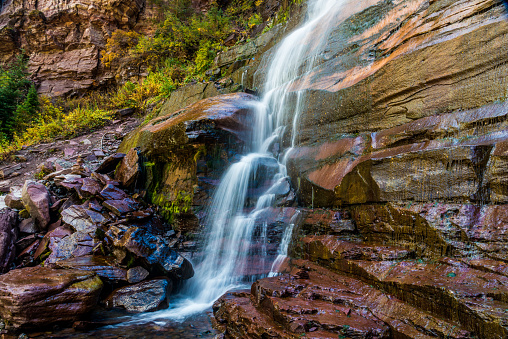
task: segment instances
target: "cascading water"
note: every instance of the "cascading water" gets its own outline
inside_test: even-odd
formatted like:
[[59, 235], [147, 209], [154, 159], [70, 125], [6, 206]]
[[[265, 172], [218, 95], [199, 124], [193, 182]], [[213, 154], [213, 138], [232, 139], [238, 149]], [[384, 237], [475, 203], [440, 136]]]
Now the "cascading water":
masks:
[[[274, 187], [287, 176], [285, 160], [297, 142], [297, 127], [299, 117], [304, 105], [304, 94], [298, 88], [295, 81], [303, 74], [307, 73], [316, 65], [322, 52], [322, 46], [326, 40], [326, 33], [341, 5], [344, 0], [310, 0], [308, 7], [307, 20], [302, 26], [293, 32], [280, 43], [269, 67], [261, 101], [252, 103], [256, 112], [256, 116], [251, 148], [254, 152], [244, 156], [240, 161], [232, 165], [224, 176], [214, 196], [206, 223], [207, 227], [206, 242], [203, 253], [203, 259], [195, 265], [195, 277], [189, 281], [179, 297], [172, 304], [172, 308], [143, 316], [142, 321], [153, 321], [159, 319], [169, 319], [178, 320], [209, 308], [216, 299], [229, 290], [241, 287], [245, 282], [261, 276], [248, 277], [244, 271], [252, 242], [256, 218], [263, 209], [272, 205], [276, 195], [269, 189], [255, 198], [256, 202], [252, 211], [245, 213], [245, 207], [250, 201], [249, 191], [260, 177], [267, 179]], [[290, 224], [284, 233], [277, 259], [271, 266], [273, 271], [287, 255], [287, 249], [295, 220], [291, 220]], [[283, 153], [273, 148], [274, 144], [281, 143], [290, 125], [291, 147]], [[263, 224], [261, 239], [266, 239], [266, 224]], [[266, 244], [262, 244], [261, 255], [266, 252]], [[263, 275], [273, 275], [276, 273], [267, 271]], [[313, 34], [320, 34], [319, 39]]]

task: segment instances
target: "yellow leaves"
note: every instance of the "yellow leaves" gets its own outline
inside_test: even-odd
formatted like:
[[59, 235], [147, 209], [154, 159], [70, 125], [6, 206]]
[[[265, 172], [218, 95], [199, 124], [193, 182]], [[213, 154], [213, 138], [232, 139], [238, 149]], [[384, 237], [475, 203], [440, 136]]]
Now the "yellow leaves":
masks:
[[22, 133], [13, 137], [13, 141], [8, 144], [0, 144], [0, 157], [4, 156], [6, 153], [14, 151], [25, 145], [31, 145], [42, 142], [50, 141], [57, 137], [70, 137], [80, 132], [102, 126], [113, 117], [113, 112], [93, 107], [82, 108], [78, 106], [66, 115], [61, 108], [52, 104], [49, 98], [42, 96], [40, 100], [42, 107], [35, 122]]
[[111, 37], [107, 39], [106, 45], [101, 57], [101, 61], [107, 68], [117, 59], [127, 55], [130, 49], [137, 45], [139, 40], [140, 36], [139, 34], [133, 31], [124, 31], [118, 29], [112, 33]]

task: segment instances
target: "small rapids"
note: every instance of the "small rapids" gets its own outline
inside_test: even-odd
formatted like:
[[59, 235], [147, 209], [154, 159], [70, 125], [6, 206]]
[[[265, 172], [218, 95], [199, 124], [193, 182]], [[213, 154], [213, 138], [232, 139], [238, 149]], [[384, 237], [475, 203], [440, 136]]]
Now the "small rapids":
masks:
[[[277, 269], [286, 258], [289, 244], [298, 213], [291, 220], [283, 235], [276, 260], [272, 263], [268, 263], [268, 269], [260, 275], [250, 276], [245, 272], [252, 245], [256, 218], [262, 210], [273, 205], [275, 198], [272, 188], [287, 177], [286, 160], [294, 146], [298, 144], [297, 128], [301, 112], [304, 108], [305, 98], [303, 91], [299, 91], [296, 80], [304, 74], [308, 73], [322, 58], [324, 46], [327, 40], [327, 32], [331, 27], [344, 0], [310, 0], [308, 7], [307, 18], [303, 25], [291, 33], [279, 44], [268, 69], [261, 100], [252, 103], [256, 115], [250, 148], [252, 152], [242, 157], [240, 161], [230, 166], [223, 177], [215, 194], [205, 222], [206, 228], [205, 241], [201, 260], [194, 262], [195, 276], [186, 283], [180, 294], [174, 297], [169, 309], [133, 317], [123, 324], [146, 322], [165, 323], [169, 321], [181, 321], [194, 314], [202, 312], [210, 308], [215, 300], [228, 291], [247, 287], [247, 283], [263, 277], [276, 275]], [[268, 176], [268, 189], [257, 197], [252, 209], [246, 211], [246, 207], [251, 201], [249, 194], [256, 182]], [[282, 145], [284, 139], [290, 141], [290, 147], [284, 151], [270, 149], [276, 143]], [[260, 239], [267, 242], [267, 226], [265, 222], [262, 227]], [[266, 257], [266, 242], [259, 251], [260, 257]], [[269, 173], [260, 173], [269, 169]]]

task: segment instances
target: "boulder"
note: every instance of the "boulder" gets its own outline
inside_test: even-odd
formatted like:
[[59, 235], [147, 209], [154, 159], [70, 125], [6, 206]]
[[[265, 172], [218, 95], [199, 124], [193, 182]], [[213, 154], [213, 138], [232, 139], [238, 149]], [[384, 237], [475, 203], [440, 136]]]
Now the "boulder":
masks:
[[104, 159], [103, 161], [95, 171], [96, 173], [103, 174], [107, 174], [114, 171], [117, 167], [118, 165], [126, 155], [125, 153], [116, 153], [114, 154], [109, 156]]
[[98, 240], [92, 235], [86, 233], [76, 232], [68, 236], [62, 238], [56, 237], [50, 237], [50, 241], [48, 247], [51, 251], [51, 253], [44, 262], [47, 264], [52, 264], [57, 262], [57, 261], [84, 256], [92, 254], [93, 250], [98, 244]]
[[61, 270], [38, 266], [13, 270], [6, 274], [0, 276], [0, 317], [7, 323], [10, 328], [35, 328], [46, 327], [56, 323], [72, 323], [92, 310], [96, 306], [103, 285], [99, 277], [92, 272], [76, 270]]
[[207, 140], [213, 140], [229, 134], [242, 141], [247, 141], [250, 136], [250, 125], [254, 108], [251, 102], [257, 98], [245, 93], [231, 93], [202, 100], [176, 112], [169, 112], [165, 115], [152, 120], [147, 124], [130, 133], [119, 147], [120, 151], [128, 151], [137, 146], [141, 154], [147, 156], [151, 156], [168, 152], [174, 151], [186, 144]]
[[22, 200], [24, 205], [30, 214], [34, 219], [36, 223], [40, 230], [45, 230], [50, 222], [50, 213], [49, 215], [50, 199], [49, 192], [45, 186], [39, 183], [28, 181], [26, 181], [23, 187], [22, 192]]
[[157, 310], [167, 305], [168, 301], [168, 296], [172, 288], [171, 282], [166, 279], [155, 279], [124, 287], [115, 290], [108, 298], [106, 302], [109, 307], [122, 307], [131, 312], [147, 312]]
[[5, 196], [5, 205], [10, 208], [12, 209], [16, 209], [21, 210], [25, 208], [23, 204], [22, 198], [21, 189], [19, 189], [11, 187], [10, 189], [10, 193]]
[[[193, 198], [195, 194], [205, 193], [206, 188], [197, 187], [198, 178], [212, 177], [216, 181], [231, 161], [236, 161], [235, 155], [243, 150], [245, 143], [251, 141], [251, 127], [254, 117], [256, 97], [245, 93], [235, 93], [222, 95], [202, 100], [177, 111], [166, 110], [163, 115], [152, 120], [147, 124], [130, 133], [123, 141], [119, 148], [120, 152], [127, 152], [134, 148], [139, 152], [139, 156], [143, 159], [141, 163], [142, 169], [139, 179], [147, 189], [147, 198], [156, 205], [160, 206], [165, 218], [173, 220], [190, 213]], [[179, 213], [170, 213], [170, 209], [179, 211]]]
[[130, 212], [134, 212], [135, 211], [138, 204], [131, 199], [129, 198], [130, 199], [118, 200], [108, 200], [103, 203], [103, 206], [108, 209], [115, 214], [115, 215], [120, 216], [124, 215]]
[[131, 268], [127, 271], [127, 278], [128, 282], [132, 284], [140, 282], [144, 280], [149, 274], [147, 270], [140, 266], [135, 267]]
[[99, 194], [99, 193], [102, 189], [103, 188], [101, 184], [95, 180], [91, 178], [83, 178], [82, 186], [78, 192], [79, 194], [80, 192], [83, 197], [83, 198], [87, 198], [92, 197]]
[[143, 262], [145, 267], [151, 267], [161, 273], [178, 280], [190, 279], [194, 274], [192, 266], [190, 262], [168, 246], [168, 244], [160, 237], [152, 234], [144, 229], [137, 227], [130, 227], [121, 225], [111, 226], [106, 235], [112, 242], [115, 247], [129, 252], [134, 255], [137, 259]]
[[86, 255], [84, 256], [55, 261], [54, 265], [59, 268], [67, 269], [71, 269], [96, 272], [95, 273], [100, 277], [113, 282], [122, 281], [127, 281], [127, 270], [116, 266], [118, 264], [110, 257], [91, 255]]
[[97, 228], [99, 226], [107, 220], [103, 215], [99, 213], [83, 207], [79, 205], [74, 205], [65, 209], [61, 212], [62, 220], [65, 223], [73, 227], [74, 230], [81, 233], [85, 233], [94, 236]]
[[15, 244], [17, 240], [18, 234], [18, 214], [14, 211], [8, 208], [3, 208], [5, 209], [0, 210], [0, 274], [8, 271], [11, 267], [16, 255], [16, 248]]
[[36, 233], [38, 230], [33, 219], [32, 218], [28, 218], [21, 221], [19, 225], [19, 229], [21, 233], [25, 233], [30, 234]]
[[116, 187], [112, 184], [107, 184], [104, 188], [100, 193], [100, 197], [101, 197], [105, 200], [121, 200], [129, 198], [129, 196], [122, 190]]
[[34, 258], [38, 258], [42, 254], [49, 248], [55, 248], [55, 245], [59, 242], [64, 238], [72, 234], [72, 230], [67, 226], [56, 227], [54, 230], [48, 232], [43, 238], [38, 248], [34, 254]]
[[140, 170], [138, 153], [135, 149], [131, 149], [127, 154], [122, 160], [120, 164], [115, 173], [115, 179], [122, 183], [123, 187], [129, 187], [135, 182], [138, 177]]

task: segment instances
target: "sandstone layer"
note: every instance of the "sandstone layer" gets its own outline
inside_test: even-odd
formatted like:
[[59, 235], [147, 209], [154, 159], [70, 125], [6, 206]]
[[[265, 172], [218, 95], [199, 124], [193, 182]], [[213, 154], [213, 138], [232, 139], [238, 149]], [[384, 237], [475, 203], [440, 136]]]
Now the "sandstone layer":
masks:
[[[506, 254], [507, 204], [507, 92], [508, 10], [504, 1], [426, 1], [412, 0], [388, 1], [346, 1], [339, 16], [327, 18], [335, 24], [326, 35], [326, 41], [315, 67], [292, 85], [291, 91], [300, 91], [305, 106], [296, 120], [296, 145], [288, 155], [288, 171], [304, 217], [295, 227], [289, 253], [291, 259], [281, 266], [279, 277], [263, 279], [253, 284], [251, 292], [226, 293], [214, 306], [215, 326], [228, 338], [300, 337], [411, 338], [451, 337], [456, 338], [503, 338], [508, 336], [506, 287], [508, 267]], [[275, 47], [264, 55], [256, 70], [253, 84], [261, 89]], [[292, 128], [287, 128], [282, 147], [290, 147]], [[288, 100], [288, 111], [295, 110], [296, 100]]]
[[115, 30], [133, 30], [143, 34], [153, 34], [153, 26], [149, 23], [161, 13], [157, 4], [143, 0], [122, 0], [118, 1], [106, 0], [101, 1], [81, 0], [66, 1], [50, 0], [39, 1], [35, 0], [24, 1], [14, 0], [6, 0], [0, 8], [0, 63], [6, 63], [22, 50], [29, 56], [28, 69], [38, 86], [39, 93], [52, 96], [58, 96], [83, 92], [88, 89], [114, 84], [116, 73], [125, 80], [137, 80], [144, 75], [145, 69], [127, 64], [122, 64], [122, 69], [118, 69], [119, 64], [112, 68], [106, 68], [100, 63], [101, 52], [105, 47], [107, 40]]

